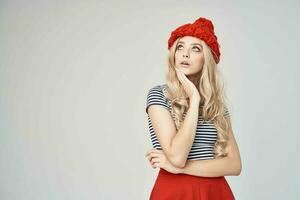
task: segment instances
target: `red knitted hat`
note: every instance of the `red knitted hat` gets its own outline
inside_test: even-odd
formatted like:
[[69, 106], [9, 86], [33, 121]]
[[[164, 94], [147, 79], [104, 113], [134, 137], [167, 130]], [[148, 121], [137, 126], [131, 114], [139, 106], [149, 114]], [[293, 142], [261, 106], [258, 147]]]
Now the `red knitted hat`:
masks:
[[192, 23], [185, 24], [177, 28], [173, 31], [172, 32], [168, 41], [168, 49], [170, 49], [177, 38], [187, 36], [193, 36], [198, 38], [202, 40], [209, 46], [211, 50], [216, 63], [219, 63], [220, 59], [220, 49], [219, 51], [220, 46], [217, 40], [217, 38], [214, 32], [214, 26], [210, 20], [202, 17], [200, 17], [195, 21], [191, 24]]

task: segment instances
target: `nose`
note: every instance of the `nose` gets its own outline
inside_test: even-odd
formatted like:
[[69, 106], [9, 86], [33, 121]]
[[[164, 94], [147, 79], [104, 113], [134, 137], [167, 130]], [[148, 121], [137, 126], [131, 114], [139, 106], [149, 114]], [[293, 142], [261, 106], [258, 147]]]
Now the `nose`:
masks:
[[187, 57], [188, 59], [189, 56], [187, 52], [184, 52], [183, 55], [183, 57]]

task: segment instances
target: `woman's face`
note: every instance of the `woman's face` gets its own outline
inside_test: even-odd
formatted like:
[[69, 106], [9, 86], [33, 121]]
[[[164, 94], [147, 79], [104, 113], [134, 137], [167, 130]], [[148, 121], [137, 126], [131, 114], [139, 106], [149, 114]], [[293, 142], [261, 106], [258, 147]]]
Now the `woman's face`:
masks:
[[[185, 75], [187, 76], [191, 76], [201, 74], [198, 72], [201, 72], [204, 62], [203, 46], [200, 43], [201, 40], [195, 37], [191, 36], [185, 36], [181, 38], [180, 38], [175, 51], [175, 63], [176, 67], [181, 68]], [[181, 63], [186, 61], [187, 65], [183, 63]]]

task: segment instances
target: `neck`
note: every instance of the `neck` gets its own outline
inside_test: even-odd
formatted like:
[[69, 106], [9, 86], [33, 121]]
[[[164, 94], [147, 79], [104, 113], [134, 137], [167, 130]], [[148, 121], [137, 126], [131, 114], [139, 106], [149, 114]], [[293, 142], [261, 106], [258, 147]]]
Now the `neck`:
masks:
[[195, 86], [197, 86], [200, 76], [197, 74], [195, 75], [191, 75], [186, 77], [190, 80], [190, 81], [194, 83]]

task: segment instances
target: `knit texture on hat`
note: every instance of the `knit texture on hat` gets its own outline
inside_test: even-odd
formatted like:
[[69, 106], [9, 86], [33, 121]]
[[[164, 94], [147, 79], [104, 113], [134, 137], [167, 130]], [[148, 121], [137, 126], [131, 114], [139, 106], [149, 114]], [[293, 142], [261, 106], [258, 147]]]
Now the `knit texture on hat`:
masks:
[[218, 42], [217, 38], [214, 32], [214, 26], [211, 20], [207, 19], [203, 17], [199, 17], [194, 23], [188, 23], [181, 26], [180, 26], [173, 31], [172, 31], [168, 41], [168, 49], [170, 49], [177, 38], [187, 36], [193, 36], [198, 38], [202, 40], [209, 46], [211, 50], [216, 63], [219, 63], [220, 59], [220, 49], [219, 51], [220, 46]]

